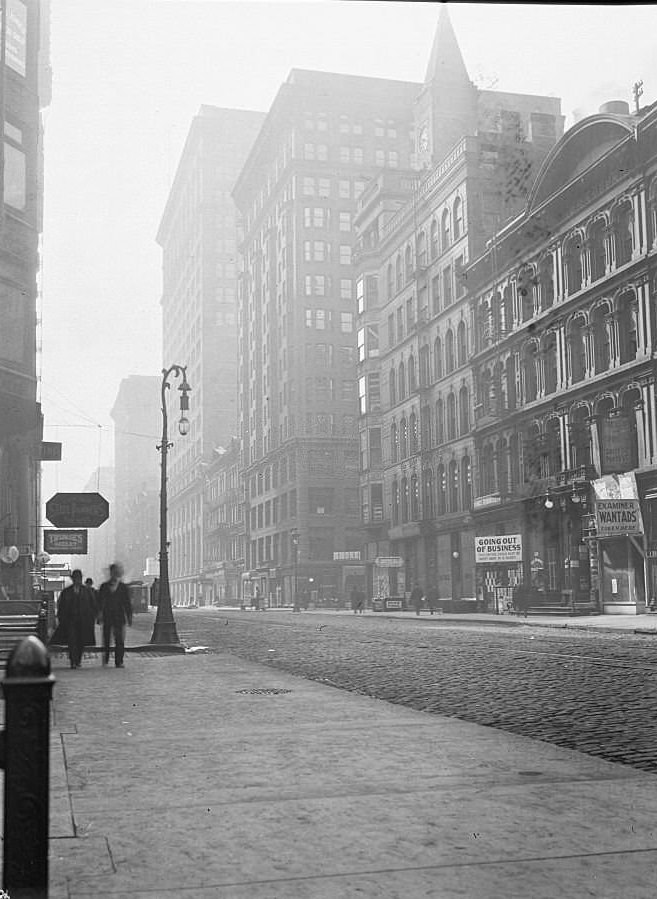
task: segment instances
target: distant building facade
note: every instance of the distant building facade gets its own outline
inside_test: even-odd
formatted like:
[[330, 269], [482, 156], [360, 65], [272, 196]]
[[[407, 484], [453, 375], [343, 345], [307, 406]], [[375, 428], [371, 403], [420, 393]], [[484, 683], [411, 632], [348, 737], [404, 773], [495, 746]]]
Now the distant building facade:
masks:
[[204, 534], [204, 568], [202, 605], [232, 605], [240, 603], [242, 578], [245, 566], [244, 484], [241, 476], [239, 442], [234, 437], [227, 449], [215, 449], [214, 459], [205, 467]]
[[2, 44], [0, 48], [0, 118], [2, 122], [0, 201], [0, 545], [19, 554], [15, 561], [3, 551], [0, 556], [8, 561], [0, 561], [0, 594], [16, 599], [31, 598], [34, 582], [31, 572], [40, 549], [40, 466], [43, 420], [38, 396], [37, 305], [40, 232], [42, 228], [43, 166], [42, 128], [40, 110], [50, 102], [49, 35], [49, 5], [37, 0], [6, 0], [2, 5]]
[[175, 603], [185, 604], [203, 597], [205, 464], [212, 464], [215, 447], [228, 447], [237, 429], [237, 211], [230, 193], [264, 118], [262, 113], [202, 106], [192, 123], [156, 238], [163, 252], [163, 366], [185, 365], [190, 386], [189, 434], [182, 438], [175, 432], [176, 382], [172, 380], [169, 474], [168, 483], [171, 593]]
[[550, 153], [532, 187], [522, 214], [499, 232], [466, 272], [475, 332], [473, 368], [475, 383], [475, 441], [474, 524], [477, 537], [492, 544], [512, 535], [517, 554], [488, 564], [483, 552], [477, 569], [480, 592], [490, 609], [509, 602], [516, 587], [522, 584], [533, 606], [638, 613], [657, 598], [657, 407], [654, 360], [657, 343], [655, 300], [657, 286], [657, 105], [631, 113], [627, 103], [614, 101], [570, 129]]
[[418, 88], [411, 108], [416, 170], [380, 171], [363, 192], [356, 217], [358, 398], [360, 493], [361, 519], [365, 531], [368, 586], [372, 595], [408, 595], [415, 583], [435, 590], [439, 601], [475, 600], [475, 530], [473, 518], [474, 438], [472, 354], [475, 346], [473, 319], [464, 276], [469, 260], [481, 252], [497, 225], [520, 211], [538, 166], [564, 130], [558, 99], [477, 90], [469, 78], [445, 7], [440, 16], [424, 85]]
[[358, 500], [358, 468], [355, 306], [355, 271], [353, 259], [353, 220], [358, 198], [378, 167], [409, 168], [411, 151], [412, 103], [421, 85], [380, 79], [293, 70], [279, 91], [233, 192], [242, 217], [244, 234], [239, 305], [239, 432], [246, 491], [246, 563], [244, 595], [256, 591], [274, 603], [291, 602], [294, 590], [332, 595], [344, 593], [347, 583], [364, 582], [363, 543]]
[[147, 558], [157, 555], [159, 544], [159, 509], [160, 455], [157, 450], [162, 427], [160, 391], [161, 379], [151, 376], [132, 375], [122, 380], [111, 414], [114, 424], [115, 498], [111, 513], [114, 522], [115, 544], [115, 558], [124, 565], [126, 580], [142, 580], [147, 566]]

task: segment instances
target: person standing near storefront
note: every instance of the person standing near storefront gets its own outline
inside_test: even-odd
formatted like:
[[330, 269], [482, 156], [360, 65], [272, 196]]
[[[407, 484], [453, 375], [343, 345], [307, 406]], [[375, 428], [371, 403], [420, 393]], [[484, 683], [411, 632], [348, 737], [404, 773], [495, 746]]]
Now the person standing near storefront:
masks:
[[58, 641], [68, 644], [70, 666], [73, 670], [81, 668], [84, 646], [95, 646], [95, 626], [96, 612], [93, 594], [82, 582], [82, 572], [78, 568], [71, 572], [72, 584], [63, 590], [59, 598], [57, 609], [58, 627]]

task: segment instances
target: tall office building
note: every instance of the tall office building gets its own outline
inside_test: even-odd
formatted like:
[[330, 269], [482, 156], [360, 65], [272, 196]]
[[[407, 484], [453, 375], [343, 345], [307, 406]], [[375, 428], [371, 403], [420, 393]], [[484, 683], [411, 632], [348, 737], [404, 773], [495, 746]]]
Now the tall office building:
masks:
[[237, 277], [237, 212], [230, 193], [264, 119], [262, 113], [202, 106], [192, 123], [156, 237], [163, 252], [163, 368], [176, 364], [186, 366], [190, 387], [189, 434], [183, 438], [176, 433], [177, 383], [173, 378], [170, 394], [171, 421], [168, 492], [169, 502], [170, 579], [173, 601], [185, 604], [200, 597], [204, 580], [204, 498], [208, 464], [213, 461], [215, 447], [228, 447], [237, 430], [237, 320], [236, 299]]
[[0, 545], [6, 549], [0, 555], [0, 594], [15, 599], [30, 598], [33, 587], [30, 570], [40, 547], [40, 454], [43, 423], [37, 388], [37, 283], [39, 259], [39, 238], [42, 226], [43, 166], [42, 130], [40, 109], [50, 102], [50, 74], [48, 56], [48, 4], [37, 0], [2, 0], [0, 19], [2, 23], [0, 54], [0, 115], [4, 137], [0, 144], [0, 431]]
[[246, 486], [246, 564], [244, 592], [259, 590], [262, 596], [289, 602], [294, 593], [327, 595], [348, 592], [352, 583], [363, 583], [362, 546], [358, 499], [358, 456], [356, 403], [355, 279], [352, 255], [353, 219], [358, 198], [379, 167], [409, 168], [412, 152], [413, 102], [421, 84], [293, 69], [278, 93], [234, 190], [244, 229], [243, 264], [239, 303], [239, 424]]
[[160, 379], [153, 376], [132, 375], [122, 380], [111, 414], [114, 423], [115, 493], [112, 515], [115, 529], [114, 556], [124, 567], [126, 580], [143, 580], [147, 559], [157, 555], [159, 543], [159, 493], [160, 477], [158, 445], [161, 431], [160, 396]]

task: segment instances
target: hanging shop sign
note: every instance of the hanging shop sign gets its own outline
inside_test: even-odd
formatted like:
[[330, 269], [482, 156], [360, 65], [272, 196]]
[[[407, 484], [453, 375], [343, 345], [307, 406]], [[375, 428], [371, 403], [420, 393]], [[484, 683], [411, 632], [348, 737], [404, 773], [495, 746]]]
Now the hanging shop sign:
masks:
[[637, 499], [606, 499], [596, 498], [595, 511], [598, 538], [625, 536], [640, 535], [644, 533], [640, 504]]
[[487, 564], [499, 562], [522, 562], [522, 534], [512, 534], [510, 535], [494, 535], [478, 536], [474, 537], [475, 545], [475, 562], [479, 564]]

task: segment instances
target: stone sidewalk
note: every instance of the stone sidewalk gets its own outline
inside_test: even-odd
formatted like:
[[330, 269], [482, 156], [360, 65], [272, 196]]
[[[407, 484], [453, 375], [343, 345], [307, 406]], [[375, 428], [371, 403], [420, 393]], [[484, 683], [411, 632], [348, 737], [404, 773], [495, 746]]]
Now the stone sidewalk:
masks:
[[125, 669], [102, 668], [98, 657], [85, 658], [82, 670], [70, 670], [63, 655], [53, 657], [55, 685], [51, 754], [51, 899], [188, 897], [196, 899], [255, 899], [464, 897], [468, 899], [538, 899], [585, 896], [634, 899], [654, 896], [657, 853], [654, 810], [657, 805], [657, 776], [536, 741], [453, 719], [435, 716], [342, 691], [222, 654], [159, 655], [148, 652], [127, 655]]

